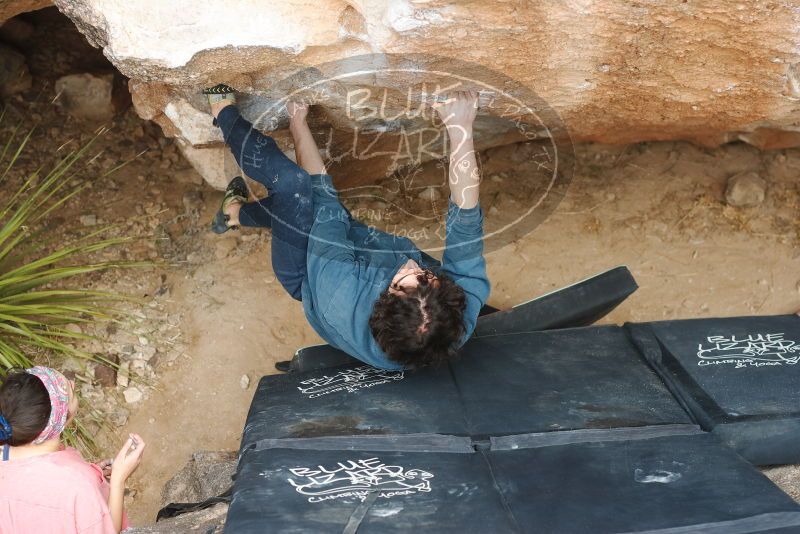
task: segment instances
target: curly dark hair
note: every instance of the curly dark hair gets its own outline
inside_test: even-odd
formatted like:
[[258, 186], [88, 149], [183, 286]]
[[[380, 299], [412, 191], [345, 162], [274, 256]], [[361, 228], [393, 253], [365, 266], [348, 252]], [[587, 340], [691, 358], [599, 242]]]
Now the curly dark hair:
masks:
[[424, 276], [418, 277], [419, 284], [416, 288], [404, 291], [402, 296], [394, 294], [387, 289], [375, 302], [369, 321], [371, 331], [378, 344], [391, 360], [409, 368], [417, 368], [430, 365], [437, 365], [454, 357], [465, 332], [463, 318], [466, 302], [464, 290], [448, 276], [439, 274], [433, 284]]

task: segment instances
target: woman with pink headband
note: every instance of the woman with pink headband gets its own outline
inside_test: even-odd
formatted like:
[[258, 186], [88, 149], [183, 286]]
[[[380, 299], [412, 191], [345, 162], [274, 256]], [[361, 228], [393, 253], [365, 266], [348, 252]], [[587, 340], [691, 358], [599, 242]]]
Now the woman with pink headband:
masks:
[[0, 389], [0, 444], [3, 450], [0, 465], [0, 532], [66, 534], [81, 533], [116, 534], [126, 527], [123, 499], [126, 481], [138, 466], [145, 444], [138, 435], [132, 433], [112, 463], [109, 484], [100, 466], [86, 462], [75, 449], [64, 446], [60, 440], [61, 433], [77, 412], [78, 404], [73, 382], [54, 369], [38, 366], [27, 370], [8, 374]]

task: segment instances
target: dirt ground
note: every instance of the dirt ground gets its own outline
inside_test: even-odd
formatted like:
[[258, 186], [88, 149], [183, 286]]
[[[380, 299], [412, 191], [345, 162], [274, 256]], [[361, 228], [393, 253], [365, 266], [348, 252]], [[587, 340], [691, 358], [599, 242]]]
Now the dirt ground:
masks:
[[[134, 314], [130, 328], [108, 329], [97, 351], [142, 354], [155, 347], [145, 364], [130, 364], [156, 388], [142, 387], [144, 400], [126, 403], [123, 386], [100, 388], [88, 377], [86, 389], [115, 410], [115, 424], [100, 435], [106, 456], [129, 430], [139, 432], [148, 444], [145, 460], [131, 482], [129, 513], [135, 525], [153, 521], [160, 506], [161, 487], [198, 450], [236, 449], [255, 385], [260, 377], [274, 372], [274, 362], [290, 358], [297, 348], [321, 341], [304, 320], [301, 305], [285, 294], [270, 271], [269, 231], [245, 230], [219, 237], [206, 229], [222, 195], [203, 184], [159, 131], [129, 110], [116, 119], [97, 147], [105, 150], [95, 163], [101, 167], [148, 150], [107, 180], [100, 181], [60, 211], [58, 231], [70, 236], [85, 232], [80, 217], [91, 214], [104, 221], [120, 223], [120, 232], [139, 239], [119, 254], [132, 259], [149, 258], [162, 262], [153, 268], [98, 277], [91, 284], [137, 295], [147, 303]], [[763, 152], [739, 143], [708, 150], [683, 143], [661, 142], [622, 147], [577, 146], [578, 168], [566, 196], [553, 214], [530, 234], [487, 255], [492, 291], [489, 304], [505, 308], [617, 265], [628, 265], [641, 288], [606, 319], [604, 323], [734, 315], [792, 313], [800, 308], [800, 149]], [[50, 101], [54, 68], [34, 72], [37, 91], [10, 101], [18, 118], [37, 116], [43, 125], [31, 141], [38, 153], [45, 153], [70, 138], [86, 138], [94, 127], [72, 121]], [[524, 179], [524, 170], [509, 164], [508, 148], [487, 153], [483, 171], [494, 187], [507, 193], [483, 199], [487, 218], [521, 209], [514, 183]], [[726, 178], [745, 169], [759, 172], [768, 183], [766, 200], [757, 208], [737, 209], [724, 204]], [[49, 64], [40, 58], [30, 62], [34, 65]], [[34, 154], [25, 165], [37, 163]]]

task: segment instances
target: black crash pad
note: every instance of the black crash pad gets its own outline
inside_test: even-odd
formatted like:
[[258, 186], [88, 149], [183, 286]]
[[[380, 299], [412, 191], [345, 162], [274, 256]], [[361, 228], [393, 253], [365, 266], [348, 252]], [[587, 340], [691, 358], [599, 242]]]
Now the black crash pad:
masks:
[[703, 533], [796, 532], [800, 529], [800, 507], [749, 464], [710, 436], [687, 424], [633, 429], [554, 432], [492, 439], [487, 448], [473, 450], [469, 439], [425, 435], [399, 443], [382, 436], [279, 440], [267, 448], [246, 450], [240, 459], [225, 531], [231, 534], [271, 532], [298, 533], [487, 532], [556, 533]]
[[263, 377], [256, 391], [244, 432], [243, 449], [261, 440], [272, 439], [348, 435], [396, 435], [434, 433], [474, 437], [559, 430], [689, 423], [690, 419], [656, 375], [642, 359], [621, 328], [614, 325], [494, 336], [470, 339], [457, 360], [440, 368], [401, 372], [380, 370], [363, 365]]
[[[483, 458], [473, 452], [401, 452], [336, 450], [305, 450], [277, 448], [245, 453], [240, 461], [225, 529], [225, 533], [337, 533], [382, 533], [437, 532], [451, 533], [478, 532], [510, 532], [511, 526]], [[363, 518], [355, 529], [345, 530], [349, 522], [358, 522], [362, 513]], [[367, 501], [370, 492], [374, 492], [374, 502]]]
[[622, 328], [614, 326], [600, 326], [541, 332], [501, 335], [471, 339], [451, 366], [473, 436], [499, 435], [590, 428], [614, 428], [691, 422], [690, 418], [669, 392], [657, 375], [646, 364]]
[[457, 390], [447, 367], [416, 372], [380, 370], [363, 364], [359, 364], [303, 373], [292, 373], [263, 377], [256, 390], [247, 420], [242, 441], [243, 449], [263, 439], [320, 437], [319, 436], [434, 433], [460, 435], [469, 434]]
[[626, 325], [632, 337], [653, 367], [663, 378], [675, 395], [692, 414], [703, 428], [717, 434], [722, 440], [756, 465], [800, 463], [800, 318], [794, 315], [766, 317], [744, 317], [671, 321]]
[[620, 266], [566, 287], [558, 289], [504, 311], [500, 311], [479, 318], [473, 336], [478, 336], [587, 326], [592, 324], [612, 311], [639, 287], [627, 267]]
[[487, 456], [504, 499], [508, 504], [516, 523], [526, 532], [591, 533], [656, 532], [665, 534], [689, 533], [800, 532], [800, 507], [768, 479], [731, 450], [721, 444], [712, 434], [676, 434], [645, 438], [651, 429], [589, 431], [589, 435], [575, 436], [575, 441], [569, 444], [569, 434], [587, 434], [585, 431], [499, 438]]

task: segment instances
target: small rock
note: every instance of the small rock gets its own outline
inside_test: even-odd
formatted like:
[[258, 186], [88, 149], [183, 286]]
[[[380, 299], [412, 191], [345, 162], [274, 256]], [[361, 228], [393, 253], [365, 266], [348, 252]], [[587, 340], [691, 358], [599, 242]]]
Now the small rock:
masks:
[[150, 367], [147, 361], [141, 359], [137, 359], [130, 362], [130, 370], [135, 374], [141, 377], [148, 376], [150, 369]]
[[107, 121], [114, 117], [124, 106], [119, 98], [115, 98], [114, 91], [114, 74], [99, 74], [83, 73], [64, 76], [58, 79], [55, 84], [55, 91], [58, 96], [58, 102], [67, 113], [78, 119], [101, 122]]
[[129, 377], [130, 373], [129, 366], [129, 362], [125, 362], [119, 365], [116, 377], [116, 382], [118, 386], [123, 387], [127, 387], [129, 384]]
[[138, 339], [139, 344], [143, 346], [147, 346], [149, 343], [148, 339], [147, 338], [143, 336], [139, 336]]
[[133, 345], [131, 344], [127, 344], [122, 347], [122, 352], [125, 354], [130, 355], [135, 353], [135, 349]]
[[108, 413], [108, 418], [111, 423], [115, 426], [119, 427], [124, 426], [128, 420], [129, 412], [125, 409], [121, 407]]
[[240, 380], [240, 385], [243, 390], [247, 390], [249, 388], [250, 382], [250, 378], [247, 374], [243, 374]]
[[757, 206], [763, 202], [765, 196], [767, 184], [756, 172], [744, 172], [732, 176], [728, 181], [725, 196], [728, 205], [736, 207], [752, 207]]
[[136, 359], [142, 359], [140, 360], [150, 361], [156, 354], [156, 348], [152, 346], [144, 346], [136, 355]]
[[87, 214], [85, 215], [81, 215], [79, 218], [80, 223], [84, 226], [95, 226], [97, 223], [97, 218], [95, 214]]
[[143, 398], [143, 394], [138, 388], [134, 387], [129, 387], [124, 390], [123, 394], [126, 402], [129, 404], [137, 403]]
[[187, 191], [183, 196], [182, 200], [184, 208], [187, 213], [195, 213], [199, 212], [202, 208], [204, 204], [203, 198], [202, 194], [198, 191]]
[[79, 324], [71, 323], [64, 326], [64, 329], [70, 332], [78, 334], [82, 334], [82, 330]]
[[501, 183], [503, 182], [503, 178], [499, 175], [495, 175], [497, 174], [490, 176], [490, 180], [493, 182], [497, 183]]
[[[114, 387], [117, 383], [117, 372], [115, 367], [113, 366], [102, 364], [98, 364], [95, 369], [95, 380], [103, 387]], [[117, 365], [119, 361], [118, 355], [109, 355], [105, 357], [113, 364]]]
[[499, 212], [498, 208], [495, 206], [491, 206], [488, 211], [489, 215], [497, 215]]
[[[104, 398], [104, 394], [102, 390], [94, 387], [90, 384], [86, 383], [81, 386], [81, 396], [86, 400], [92, 403], [98, 403], [102, 402]], [[79, 379], [81, 377], [75, 377]]]
[[433, 202], [441, 199], [441, 194], [437, 187], [430, 186], [421, 191], [417, 196], [419, 199]]

